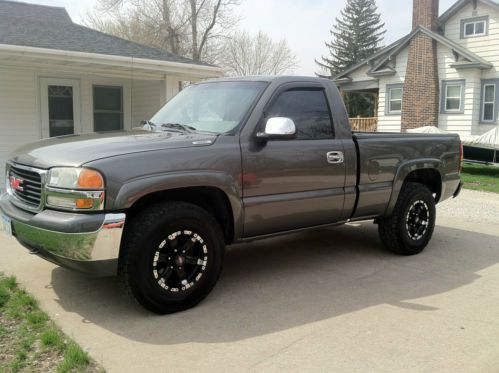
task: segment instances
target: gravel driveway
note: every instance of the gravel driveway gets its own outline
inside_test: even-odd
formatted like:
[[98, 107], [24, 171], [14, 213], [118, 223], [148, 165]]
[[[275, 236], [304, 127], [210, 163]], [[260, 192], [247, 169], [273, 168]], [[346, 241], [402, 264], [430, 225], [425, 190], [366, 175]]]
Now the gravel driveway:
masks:
[[216, 289], [199, 307], [183, 313], [161, 317], [146, 312], [123, 296], [114, 279], [90, 279], [54, 266], [27, 253], [16, 243], [0, 241], [0, 271], [14, 274], [33, 293], [58, 324], [110, 372], [259, 371], [408, 372], [498, 372], [499, 363], [499, 195], [464, 191], [461, 198], [441, 204], [434, 239], [423, 254], [413, 257], [398, 257], [383, 251], [373, 223], [352, 224], [341, 227], [297, 234], [233, 247], [227, 253], [225, 270]]
[[467, 221], [490, 223], [499, 224], [499, 194], [484, 192], [472, 191], [464, 190], [458, 199], [454, 199], [448, 200], [439, 205], [439, 211], [440, 217], [446, 219], [450, 218], [465, 217]]

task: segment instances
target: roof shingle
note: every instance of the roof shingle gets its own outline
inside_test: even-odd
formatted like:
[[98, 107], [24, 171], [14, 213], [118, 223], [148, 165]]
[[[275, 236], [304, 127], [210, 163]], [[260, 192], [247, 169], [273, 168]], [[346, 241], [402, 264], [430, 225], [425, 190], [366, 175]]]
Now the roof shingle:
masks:
[[0, 3], [0, 17], [3, 21], [4, 18], [21, 18], [29, 20], [35, 20], [49, 22], [59, 22], [72, 23], [70, 16], [64, 8], [24, 3], [14, 1], [2, 0]]
[[65, 8], [36, 5], [6, 0], [0, 0], [0, 44], [23, 46], [79, 52], [139, 58], [210, 66], [204, 63], [198, 63], [193, 60], [107, 34], [73, 23]]

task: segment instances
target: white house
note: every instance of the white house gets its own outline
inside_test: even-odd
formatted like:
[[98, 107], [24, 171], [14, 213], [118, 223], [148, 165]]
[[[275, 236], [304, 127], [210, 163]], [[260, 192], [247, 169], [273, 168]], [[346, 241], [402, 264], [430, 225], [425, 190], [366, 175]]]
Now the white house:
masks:
[[[73, 23], [65, 9], [10, 1], [0, 0], [0, 163], [2, 168], [8, 154], [17, 147], [25, 143], [52, 136], [86, 132], [130, 129], [144, 119], [148, 119], [170, 98], [178, 92], [180, 82], [198, 80], [223, 75], [220, 68], [204, 64], [200, 64], [188, 59], [102, 33]], [[4, 176], [1, 170], [0, 179], [2, 187]]]
[[480, 135], [497, 126], [499, 107], [499, 4], [490, 0], [460, 0], [438, 17], [438, 0], [413, 0], [413, 29], [411, 33], [362, 62], [333, 78], [343, 91], [358, 92], [371, 92], [377, 94], [379, 98], [377, 121], [379, 131], [400, 131], [420, 126], [435, 125], [441, 129], [467, 135]]

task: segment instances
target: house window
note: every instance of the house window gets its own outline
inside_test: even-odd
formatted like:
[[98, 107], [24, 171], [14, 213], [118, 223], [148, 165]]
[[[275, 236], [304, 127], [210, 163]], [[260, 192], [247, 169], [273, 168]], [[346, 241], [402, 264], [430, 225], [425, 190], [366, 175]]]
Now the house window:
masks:
[[485, 31], [486, 23], [485, 21], [481, 21], [477, 22], [473, 22], [465, 23], [464, 26], [464, 36], [467, 37], [477, 36], [481, 36], [485, 35]]
[[463, 20], [461, 22], [461, 38], [467, 38], [480, 36], [484, 36], [488, 34], [488, 30], [489, 18], [487, 17], [477, 17], [479, 18], [474, 18]]
[[443, 81], [442, 86], [442, 102], [441, 113], [464, 113], [464, 104], [465, 80], [457, 80], [455, 81]]
[[396, 85], [387, 85], [387, 107], [386, 114], [396, 115], [401, 114], [402, 108], [403, 85], [398, 84]]
[[499, 98], [496, 92], [497, 90], [497, 85], [499, 84], [499, 80], [490, 80], [486, 81], [482, 81], [481, 107], [481, 114], [480, 118], [482, 123], [492, 123], [496, 122], [497, 118], [498, 100]]
[[94, 131], [99, 132], [120, 130], [123, 129], [123, 91], [122, 87], [110, 86], [94, 86], [93, 89], [94, 117]]
[[461, 107], [462, 86], [458, 84], [454, 84], [452, 85], [447, 85], [446, 88], [446, 92], [445, 111], [460, 111]]

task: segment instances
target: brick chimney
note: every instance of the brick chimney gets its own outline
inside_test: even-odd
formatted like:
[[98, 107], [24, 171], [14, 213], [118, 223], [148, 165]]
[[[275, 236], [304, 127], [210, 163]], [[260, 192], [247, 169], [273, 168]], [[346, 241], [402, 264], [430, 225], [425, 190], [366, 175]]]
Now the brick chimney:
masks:
[[413, 30], [420, 26], [420, 25], [432, 30], [432, 31], [436, 31], [438, 27], [439, 0], [413, 0]]
[[[402, 107], [402, 131], [409, 129], [430, 125], [438, 126], [439, 105], [440, 95], [438, 71], [437, 52], [437, 46], [435, 40], [424, 34], [419, 33], [410, 41], [406, 75], [404, 85], [404, 91]], [[421, 25], [437, 33], [438, 25], [438, 18], [439, 0], [413, 0], [413, 31]]]

